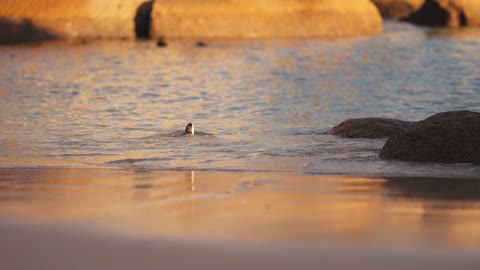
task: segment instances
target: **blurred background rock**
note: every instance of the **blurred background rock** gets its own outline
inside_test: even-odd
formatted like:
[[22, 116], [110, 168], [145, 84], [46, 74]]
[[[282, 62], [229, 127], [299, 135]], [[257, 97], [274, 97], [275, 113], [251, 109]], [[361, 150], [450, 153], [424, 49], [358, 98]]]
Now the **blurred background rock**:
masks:
[[250, 0], [237, 1], [211, 0], [206, 1], [180, 0], [173, 1], [163, 0], [152, 1], [138, 0], [125, 1], [119, 0], [47, 0], [43, 1], [31, 0], [18, 1], [10, 0], [1, 0], [0, 5], [0, 43], [12, 43], [56, 38], [61, 39], [126, 39], [163, 37], [175, 39], [184, 38], [294, 38], [302, 37], [338, 38], [377, 34], [382, 32], [381, 16], [373, 4], [368, 0], [283, 0], [279, 1], [267, 0], [262, 1]]
[[476, 26], [480, 25], [480, 1], [474, 0], [275, 0], [208, 0], [204, 1], [188, 0], [132, 0], [128, 1], [116, 0], [46, 0], [42, 1], [32, 0], [0, 0], [0, 44], [18, 43], [54, 39], [86, 40], [95, 39], [163, 39], [167, 41], [175, 39], [186, 39], [207, 41], [211, 39], [257, 39], [280, 38], [318, 38], [329, 39], [346, 38], [379, 34], [383, 31], [382, 18], [403, 20], [419, 25], [449, 27]]

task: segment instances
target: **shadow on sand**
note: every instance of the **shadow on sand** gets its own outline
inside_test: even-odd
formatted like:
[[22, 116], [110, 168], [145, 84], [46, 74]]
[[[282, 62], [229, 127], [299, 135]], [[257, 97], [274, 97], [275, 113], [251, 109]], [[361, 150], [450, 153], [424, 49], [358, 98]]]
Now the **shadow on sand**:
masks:
[[137, 39], [149, 39], [150, 37], [151, 14], [153, 5], [153, 1], [146, 1], [141, 4], [137, 9], [134, 21], [135, 23], [135, 35]]
[[34, 25], [31, 20], [25, 19], [8, 19], [0, 16], [0, 44], [14, 44], [36, 42], [40, 41], [57, 39], [59, 37], [52, 32], [48, 30]]

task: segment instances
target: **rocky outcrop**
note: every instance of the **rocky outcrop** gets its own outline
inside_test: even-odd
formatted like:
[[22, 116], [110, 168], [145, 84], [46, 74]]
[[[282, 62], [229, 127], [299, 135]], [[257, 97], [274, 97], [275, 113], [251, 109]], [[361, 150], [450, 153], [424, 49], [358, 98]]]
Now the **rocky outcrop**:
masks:
[[[52, 0], [45, 1], [31, 0], [2, 0], [0, 3], [0, 19], [3, 20], [3, 24], [9, 24], [9, 31], [0, 30], [0, 40], [6, 40], [6, 43], [14, 41], [30, 40], [35, 38], [39, 39], [55, 37], [60, 38], [113, 38], [117, 39], [128, 38], [135, 38], [135, 18], [138, 10], [142, 4], [150, 1], [140, 0], [131, 0], [127, 1], [119, 0]], [[17, 22], [23, 22], [23, 24], [15, 25]]]
[[371, 0], [377, 7], [384, 18], [388, 18], [399, 19], [404, 18], [412, 14], [420, 9], [425, 2], [425, 0]]
[[355, 119], [349, 119], [343, 122], [326, 132], [328, 134], [336, 135], [341, 137], [348, 138], [386, 138], [391, 136], [399, 132], [407, 127], [412, 122], [403, 121], [395, 119], [385, 118], [359, 118]]
[[214, 38], [236, 39], [240, 38], [338, 38], [377, 34], [381, 33], [383, 29], [380, 13], [369, 0], [265, 0], [261, 1], [253, 0], [232, 1], [228, 0], [207, 0], [203, 1], [191, 0], [132, 0], [128, 1], [118, 0], [48, 0], [44, 1], [32, 0], [1, 0], [0, 5], [0, 26], [9, 26], [0, 28], [0, 42], [7, 43], [55, 38], [78, 39], [131, 39], [137, 37], [158, 39], [163, 36], [167, 39], [191, 39], [204, 40]]
[[392, 18], [399, 19], [421, 25], [432, 26], [446, 26], [450, 27], [469, 26], [476, 26], [480, 25], [480, 1], [476, 0], [371, 0], [378, 8], [384, 18]]
[[404, 20], [410, 22], [421, 25], [432, 26], [446, 26], [450, 27], [469, 26], [480, 26], [480, 1], [476, 0], [425, 0], [425, 4], [416, 12], [405, 18]]
[[153, 5], [152, 18], [152, 38], [181, 39], [206, 40], [213, 39], [296, 38], [339, 38], [378, 34], [382, 32], [382, 22], [380, 14], [374, 5], [368, 0], [265, 0], [261, 1], [255, 0], [230, 1], [222, 0], [156, 0]]
[[405, 161], [428, 162], [455, 163], [469, 163], [480, 164], [480, 113], [465, 111], [448, 112], [440, 113], [421, 121], [411, 124], [406, 128], [388, 139], [380, 153], [380, 157], [386, 159], [392, 159]]

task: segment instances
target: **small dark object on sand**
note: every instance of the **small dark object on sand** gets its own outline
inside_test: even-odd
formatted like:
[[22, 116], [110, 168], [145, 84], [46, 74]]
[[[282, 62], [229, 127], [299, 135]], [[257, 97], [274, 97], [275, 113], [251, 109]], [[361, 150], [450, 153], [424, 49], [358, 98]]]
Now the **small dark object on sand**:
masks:
[[207, 46], [206, 43], [202, 42], [204, 41], [199, 41], [196, 43], [196, 47], [206, 47]]
[[166, 41], [165, 41], [164, 37], [160, 37], [157, 41], [157, 47], [166, 47], [167, 45]]

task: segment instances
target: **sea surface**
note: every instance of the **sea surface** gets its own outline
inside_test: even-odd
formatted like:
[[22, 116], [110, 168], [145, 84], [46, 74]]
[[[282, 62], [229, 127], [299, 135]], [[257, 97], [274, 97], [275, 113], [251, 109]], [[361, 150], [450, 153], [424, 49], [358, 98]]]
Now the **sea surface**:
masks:
[[[405, 120], [420, 120], [442, 111], [459, 110], [480, 111], [480, 30], [467, 28], [454, 30], [416, 27], [409, 24], [386, 22], [384, 35], [347, 40], [279, 40], [210, 42], [203, 49], [187, 43], [172, 42], [165, 48], [157, 48], [153, 41], [102, 41], [82, 43], [56, 42], [24, 46], [4, 46], [0, 48], [0, 168], [40, 168], [45, 167], [151, 169], [292, 172], [331, 175], [397, 176], [418, 176], [476, 178], [480, 175], [480, 167], [467, 164], [423, 164], [380, 160], [378, 154], [386, 140], [380, 139], [344, 139], [322, 133], [346, 119], [358, 117], [390, 117]], [[180, 135], [189, 121], [195, 124], [196, 135], [185, 137]]]

